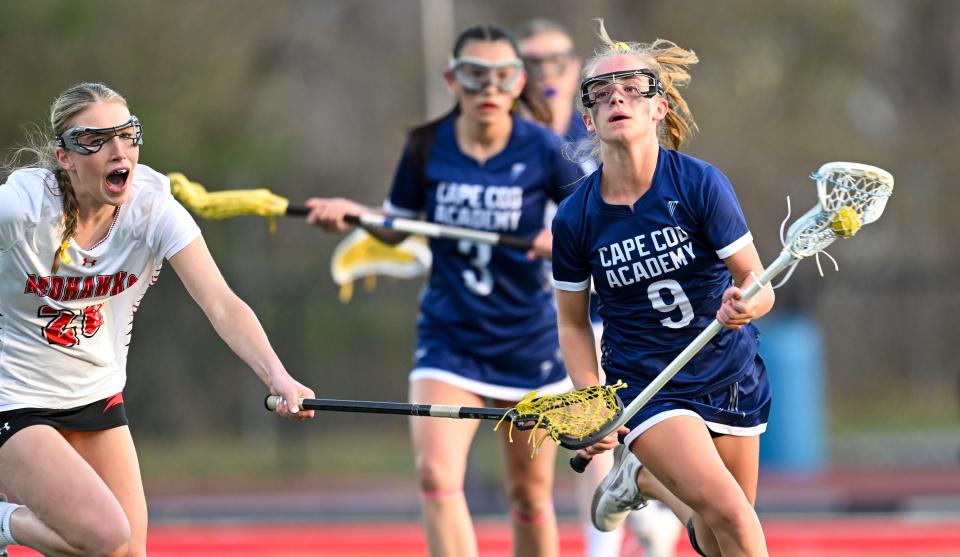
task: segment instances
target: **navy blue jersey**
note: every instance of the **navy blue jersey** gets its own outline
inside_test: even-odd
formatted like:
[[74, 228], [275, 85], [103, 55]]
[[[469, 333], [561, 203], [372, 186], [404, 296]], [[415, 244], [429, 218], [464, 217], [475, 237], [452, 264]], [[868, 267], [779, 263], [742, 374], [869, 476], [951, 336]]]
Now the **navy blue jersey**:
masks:
[[[460, 151], [455, 138], [454, 115], [440, 121], [428, 155], [424, 184], [406, 149], [385, 206], [388, 213], [399, 216], [416, 217], [423, 213], [427, 221], [500, 233], [532, 240], [544, 226], [544, 213], [548, 200], [559, 201], [575, 189], [582, 174], [577, 166], [562, 157], [559, 140], [548, 130], [513, 115], [512, 133], [504, 150], [482, 164]], [[557, 351], [555, 307], [542, 261], [529, 261], [524, 252], [461, 240], [430, 239], [433, 261], [430, 278], [421, 298], [420, 344], [446, 345], [480, 358], [496, 359], [541, 345], [553, 352]]]
[[[583, 121], [581, 113], [577, 110], [573, 109], [568, 129], [564, 137], [565, 141], [569, 143], [577, 144], [588, 139], [591, 135]], [[596, 294], [592, 294], [590, 298], [590, 320], [595, 325], [602, 325], [602, 318], [599, 313], [600, 299]], [[581, 167], [588, 174], [593, 172], [597, 169], [597, 165], [595, 161], [591, 159], [586, 161], [581, 162]]]
[[570, 118], [568, 128], [564, 136], [565, 141], [570, 142], [579, 142], [588, 138], [590, 134], [583, 120], [581, 113], [577, 110], [573, 108], [573, 113]]
[[[661, 147], [651, 188], [632, 207], [607, 204], [601, 196], [600, 179], [603, 167], [588, 177], [580, 188], [561, 204], [554, 219], [553, 275], [555, 288], [576, 292], [589, 288], [591, 276], [601, 302], [599, 312], [605, 324], [600, 359], [610, 383], [622, 379], [634, 388], [642, 388], [657, 375], [714, 319], [725, 289], [732, 285], [732, 278], [723, 260], [753, 241], [730, 181], [717, 169], [701, 160]], [[732, 383], [752, 368], [757, 349], [757, 330], [751, 325], [737, 331], [724, 329], [665, 387], [665, 391], [685, 395], [698, 395]]]

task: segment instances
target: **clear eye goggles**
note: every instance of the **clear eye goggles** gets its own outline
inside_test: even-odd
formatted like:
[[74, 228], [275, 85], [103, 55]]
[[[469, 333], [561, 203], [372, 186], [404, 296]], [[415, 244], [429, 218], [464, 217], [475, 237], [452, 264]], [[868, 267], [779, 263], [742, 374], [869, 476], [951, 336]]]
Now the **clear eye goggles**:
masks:
[[118, 137], [125, 142], [129, 142], [130, 146], [139, 146], [143, 144], [143, 133], [142, 128], [136, 116], [131, 116], [129, 120], [117, 126], [104, 128], [74, 127], [57, 136], [56, 141], [56, 146], [84, 155], [90, 155], [96, 153], [114, 137]]
[[543, 56], [524, 56], [523, 59], [530, 74], [535, 77], [550, 76], [556, 76], [564, 74], [571, 64], [576, 60], [576, 56], [572, 50], [554, 53]]
[[581, 102], [585, 108], [591, 108], [598, 103], [609, 99], [618, 84], [622, 92], [627, 98], [651, 98], [657, 95], [664, 95], [664, 87], [654, 71], [647, 69], [625, 71], [607, 73], [591, 77], [583, 80], [580, 86]]
[[523, 72], [523, 63], [519, 58], [496, 63], [491, 63], [484, 60], [468, 57], [462, 57], [451, 60], [449, 68], [457, 82], [469, 93], [478, 93], [484, 90], [492, 84], [502, 93], [509, 92], [515, 87]]

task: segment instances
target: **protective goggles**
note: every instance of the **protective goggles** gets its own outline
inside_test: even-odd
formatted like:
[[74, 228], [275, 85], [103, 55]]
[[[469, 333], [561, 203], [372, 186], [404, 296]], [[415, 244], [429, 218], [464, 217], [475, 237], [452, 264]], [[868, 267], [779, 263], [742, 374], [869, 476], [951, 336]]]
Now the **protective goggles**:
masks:
[[457, 82], [469, 93], [480, 93], [492, 84], [501, 92], [505, 93], [509, 92], [515, 87], [523, 72], [523, 63], [519, 58], [496, 63], [492, 63], [471, 57], [462, 57], [451, 60], [449, 68]]
[[572, 50], [538, 57], [536, 56], [524, 56], [523, 59], [529, 72], [535, 77], [563, 75], [570, 66], [572, 62], [576, 60], [576, 56]]
[[129, 120], [117, 126], [104, 128], [74, 127], [57, 136], [56, 141], [56, 146], [84, 155], [90, 155], [96, 153], [114, 137], [118, 137], [122, 140], [129, 141], [131, 146], [139, 146], [143, 144], [143, 133], [142, 128], [136, 116], [131, 116]]
[[651, 98], [657, 95], [664, 95], [664, 88], [658, 77], [651, 69], [638, 69], [597, 75], [583, 80], [580, 87], [581, 102], [585, 108], [591, 108], [599, 102], [607, 101], [613, 93], [616, 85], [620, 85], [621, 91], [628, 99], [641, 98]]

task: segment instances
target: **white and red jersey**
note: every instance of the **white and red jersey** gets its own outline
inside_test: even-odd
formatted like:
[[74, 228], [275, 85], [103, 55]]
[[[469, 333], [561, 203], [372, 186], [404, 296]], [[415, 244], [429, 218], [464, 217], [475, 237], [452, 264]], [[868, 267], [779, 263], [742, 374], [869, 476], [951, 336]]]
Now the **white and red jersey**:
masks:
[[51, 264], [62, 237], [63, 201], [51, 172], [41, 169], [23, 169], [13, 172], [0, 188], [0, 411], [29, 407], [60, 409], [84, 405], [120, 392], [125, 385], [127, 354], [132, 332], [134, 314], [147, 288], [155, 281], [165, 259], [172, 257], [201, 234], [189, 213], [172, 197], [168, 178], [146, 166], [138, 165], [135, 171], [129, 200], [119, 208], [107, 237], [88, 249], [72, 244], [67, 252], [73, 262], [61, 265], [56, 275], [50, 274]]

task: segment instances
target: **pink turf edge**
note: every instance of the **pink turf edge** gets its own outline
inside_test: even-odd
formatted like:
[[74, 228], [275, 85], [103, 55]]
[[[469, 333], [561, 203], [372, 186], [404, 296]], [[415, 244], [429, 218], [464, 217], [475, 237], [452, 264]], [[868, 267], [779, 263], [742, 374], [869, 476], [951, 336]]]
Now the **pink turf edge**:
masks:
[[[310, 523], [273, 525], [255, 524], [207, 525], [158, 525], [151, 527], [147, 551], [153, 557], [181, 556], [284, 557], [326, 556], [331, 557], [392, 556], [425, 555], [427, 545], [417, 522], [374, 522], [370, 523]], [[923, 557], [960, 555], [960, 524], [953, 522], [914, 522], [893, 520], [839, 519], [835, 521], [800, 521], [766, 520], [764, 526], [770, 553], [778, 556], [811, 555], [846, 557], [884, 555]], [[504, 522], [480, 523], [475, 527], [483, 555], [508, 555], [510, 548], [510, 526]], [[582, 554], [583, 544], [578, 523], [561, 523], [561, 547], [563, 556]], [[25, 557], [39, 554], [24, 548], [10, 548], [10, 557]], [[679, 556], [692, 556], [687, 541], [681, 538]]]

